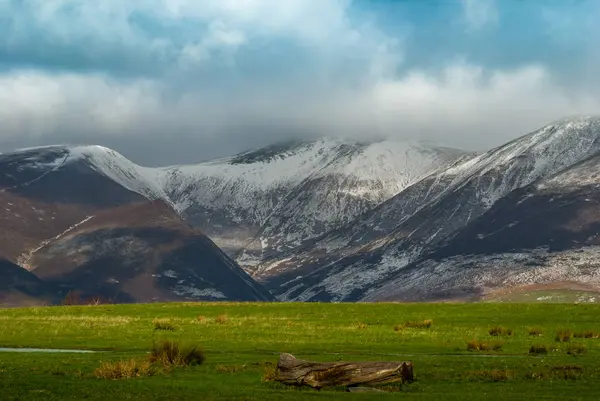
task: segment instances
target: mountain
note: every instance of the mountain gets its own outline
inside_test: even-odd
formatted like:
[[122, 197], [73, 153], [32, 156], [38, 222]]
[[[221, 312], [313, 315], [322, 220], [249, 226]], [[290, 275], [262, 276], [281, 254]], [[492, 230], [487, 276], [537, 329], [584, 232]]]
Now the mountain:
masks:
[[98, 296], [121, 302], [137, 302], [191, 300], [272, 300], [270, 294], [251, 279], [233, 260], [228, 257], [208, 238], [182, 221], [180, 217], [162, 201], [153, 201], [130, 204], [99, 213], [70, 231], [42, 247], [29, 258], [29, 266], [32, 272], [44, 281], [74, 288], [88, 296]]
[[306, 242], [352, 221], [430, 173], [452, 162], [463, 155], [462, 151], [419, 143], [386, 140], [369, 142], [329, 139], [321, 139], [315, 141], [282, 143], [231, 157], [194, 165], [170, 167], [164, 170], [163, 187], [179, 212], [193, 225], [200, 228], [231, 256], [236, 257], [238, 262], [249, 271], [256, 273], [256, 267], [267, 262], [281, 261], [282, 256]]
[[[488, 267], [499, 277], [511, 276], [510, 271], [494, 263], [509, 250], [516, 260], [506, 262], [528, 272], [533, 271], [522, 254], [513, 252], [517, 244], [536, 246], [551, 240], [541, 232], [556, 232], [562, 230], [564, 216], [556, 211], [547, 213], [543, 218], [544, 227], [533, 225], [527, 230], [517, 223], [510, 232], [500, 228], [514, 223], [513, 219], [524, 222], [523, 216], [549, 207], [550, 199], [536, 192], [524, 201], [516, 198], [523, 191], [532, 191], [533, 185], [546, 182], [547, 187], [558, 188], [565, 200], [574, 201], [584, 195], [591, 200], [590, 188], [595, 186], [594, 164], [600, 150], [600, 118], [591, 117], [561, 120], [507, 144], [434, 173], [413, 185], [328, 238], [337, 238], [338, 246], [331, 250], [319, 245], [295, 255], [292, 261], [303, 274], [280, 274], [265, 283], [283, 300], [309, 300], [332, 301], [393, 299], [435, 299], [470, 296], [483, 291], [484, 281], [474, 279], [481, 260], [465, 257], [475, 250], [483, 227], [492, 232], [499, 230], [512, 239], [512, 248], [487, 248]], [[571, 214], [584, 213], [590, 206], [571, 201]], [[562, 232], [561, 243], [580, 241], [580, 237]], [[361, 241], [360, 232], [377, 232], [376, 238], [367, 234], [368, 241]], [[502, 235], [496, 234], [484, 243], [498, 245], [497, 240]], [[575, 177], [586, 184], [582, 186], [573, 182]], [[587, 263], [583, 254], [579, 260], [583, 265]], [[584, 234], [589, 234], [595, 229], [591, 226]], [[576, 246], [571, 242], [567, 249], [573, 250]], [[538, 252], [527, 247], [527, 254]], [[396, 216], [390, 225], [389, 216]], [[580, 177], [592, 177], [582, 181]]]
[[[158, 171], [137, 166], [112, 150], [96, 146], [82, 147], [54, 146], [24, 150], [0, 155], [0, 201], [4, 207], [0, 211], [0, 257], [7, 263], [2, 272], [3, 281], [34, 283], [44, 290], [30, 292], [28, 302], [38, 294], [39, 302], [54, 299], [71, 290], [85, 297], [103, 297], [117, 301], [192, 300], [204, 299], [271, 300], [271, 296], [203, 234], [183, 221], [159, 186]], [[1, 297], [15, 298], [15, 292], [25, 293], [14, 286], [0, 289]], [[15, 272], [15, 264], [23, 270]]]
[[7, 306], [17, 306], [34, 305], [42, 303], [46, 303], [50, 304], [57, 303], [61, 297], [61, 289], [58, 287], [43, 281], [33, 274], [19, 266], [3, 258], [0, 262], [0, 305]]

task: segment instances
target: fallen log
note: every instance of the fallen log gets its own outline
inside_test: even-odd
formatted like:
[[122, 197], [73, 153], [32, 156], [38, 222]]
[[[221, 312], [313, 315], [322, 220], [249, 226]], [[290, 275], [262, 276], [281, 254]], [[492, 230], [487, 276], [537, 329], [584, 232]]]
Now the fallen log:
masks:
[[276, 380], [285, 384], [301, 386], [305, 385], [318, 389], [326, 387], [338, 387], [347, 386], [370, 385], [398, 382], [412, 382], [414, 377], [413, 372], [413, 366], [411, 361], [395, 362], [337, 362], [323, 363], [306, 361], [297, 359], [292, 354], [282, 353], [277, 364], [277, 376]]

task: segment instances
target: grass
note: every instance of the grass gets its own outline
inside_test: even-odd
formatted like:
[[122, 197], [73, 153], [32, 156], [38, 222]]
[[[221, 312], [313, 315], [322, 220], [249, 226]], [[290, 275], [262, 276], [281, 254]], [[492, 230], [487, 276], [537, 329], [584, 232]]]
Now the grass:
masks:
[[587, 329], [589, 330], [585, 330], [578, 332], [574, 333], [573, 336], [575, 338], [584, 338], [588, 339], [595, 338], [600, 338], [600, 333], [596, 331]]
[[543, 329], [539, 327], [533, 327], [528, 330], [528, 334], [531, 336], [542, 336], [543, 334]]
[[472, 372], [469, 376], [472, 380], [482, 380], [487, 381], [498, 382], [507, 381], [513, 378], [514, 372], [506, 370], [501, 370], [495, 369], [497, 370], [485, 370]]
[[101, 379], [115, 380], [122, 379], [129, 379], [143, 377], [148, 377], [156, 375], [159, 371], [147, 360], [142, 360], [130, 359], [130, 360], [110, 362], [103, 362], [100, 367], [94, 371], [94, 377]]
[[495, 326], [489, 330], [489, 334], [492, 336], [512, 336], [514, 330], [500, 326]]
[[[122, 399], [132, 400], [189, 399], [217, 400], [392, 399], [455, 400], [597, 400], [600, 386], [600, 340], [584, 336], [572, 341], [576, 333], [584, 333], [597, 325], [600, 307], [592, 304], [496, 304], [492, 303], [448, 304], [197, 303], [170, 304], [72, 306], [0, 309], [0, 347], [65, 348], [89, 349], [103, 352], [84, 354], [0, 353], [0, 384], [3, 400]], [[302, 359], [320, 361], [414, 361], [416, 381], [388, 394], [353, 394], [340, 389], [315, 390], [285, 387], [274, 380], [279, 352], [288, 352]], [[531, 353], [531, 327], [553, 334], [563, 330], [571, 330], [570, 342], [556, 343], [557, 352]], [[201, 363], [177, 363], [165, 369], [162, 360], [184, 361], [194, 348], [185, 344], [202, 345]], [[501, 349], [495, 346], [501, 338], [490, 338], [489, 329], [497, 326], [513, 328], [513, 335], [502, 337]], [[169, 321], [177, 330], [155, 330], [154, 321]], [[400, 322], [426, 322], [425, 317], [436, 324], [402, 324], [401, 334], [391, 329]], [[472, 339], [475, 351], [468, 351], [466, 345]], [[577, 352], [577, 344], [583, 344], [585, 351]], [[220, 316], [226, 316], [223, 323], [216, 323]], [[102, 380], [98, 378], [120, 378], [124, 380]]]
[[557, 342], [566, 342], [570, 341], [573, 336], [573, 331], [569, 329], [563, 329], [565, 328], [558, 330], [556, 334], [555, 339]]
[[467, 343], [467, 351], [497, 351], [501, 350], [504, 344], [503, 342], [493, 342], [474, 340], [472, 340]]
[[587, 352], [587, 348], [585, 344], [577, 343], [571, 343], [567, 345], [566, 350], [567, 354], [572, 355], [579, 355], [583, 354]]
[[544, 354], [542, 355], [548, 354], [548, 347], [547, 347], [544, 345], [532, 345], [529, 349], [529, 354], [534, 354], [539, 355]]
[[394, 326], [394, 330], [397, 331], [401, 331], [405, 329], [430, 329], [433, 323], [433, 320], [429, 319], [425, 319], [427, 320], [417, 321], [408, 321], [400, 325], [398, 325]]
[[156, 320], [152, 323], [154, 323], [154, 330], [170, 331], [174, 331], [176, 330], [176, 326], [171, 322], [167, 320]]
[[182, 346], [178, 342], [170, 340], [163, 340], [154, 344], [150, 352], [149, 361], [153, 363], [159, 363], [166, 367], [177, 366], [192, 366], [201, 365], [204, 361], [205, 357], [203, 351], [196, 346]]

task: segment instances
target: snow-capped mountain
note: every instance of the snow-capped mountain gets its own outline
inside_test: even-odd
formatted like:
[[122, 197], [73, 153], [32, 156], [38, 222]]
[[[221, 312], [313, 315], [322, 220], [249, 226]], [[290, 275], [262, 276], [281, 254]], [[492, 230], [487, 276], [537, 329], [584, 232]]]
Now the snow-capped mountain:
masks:
[[343, 225], [388, 199], [428, 174], [450, 163], [464, 153], [458, 150], [396, 141], [379, 141], [364, 143], [338, 140], [322, 139], [317, 141], [280, 144], [227, 158], [194, 165], [166, 168], [163, 185], [176, 208], [190, 222], [201, 229], [229, 254], [237, 256], [237, 261], [251, 271], [256, 264], [276, 260], [282, 254], [309, 240]]
[[[329, 139], [284, 143], [208, 162], [161, 168], [140, 167], [110, 149], [94, 146], [37, 148], [0, 156], [5, 166], [19, 166], [0, 171], [0, 192], [57, 205], [84, 204], [89, 208], [115, 207], [141, 200], [160, 200], [211, 239], [282, 300], [338, 301], [396, 299], [414, 300], [477, 296], [500, 287], [571, 280], [580, 284], [600, 286], [594, 258], [600, 246], [595, 240], [600, 226], [599, 202], [600, 118], [584, 117], [558, 121], [488, 152], [477, 154], [425, 144], [385, 140], [368, 142]], [[16, 237], [12, 242], [25, 244], [35, 252], [1, 252], [0, 256], [35, 264], [49, 254], [55, 255], [72, 237], [62, 238], [38, 253], [35, 244], [45, 238], [75, 230], [74, 224], [86, 225], [90, 213], [76, 208], [72, 219], [40, 220], [40, 238]], [[68, 175], [73, 186], [58, 185]], [[52, 210], [53, 216], [64, 216], [63, 209]]]
[[[579, 173], [575, 173], [569, 169], [600, 151], [600, 118], [589, 117], [562, 120], [488, 152], [461, 162], [427, 177], [360, 218], [348, 229], [334, 233], [339, 245], [331, 253], [317, 245], [312, 249], [305, 250], [301, 256], [294, 255], [292, 261], [303, 273], [292, 276], [281, 274], [274, 279], [268, 279], [268, 286], [283, 299], [304, 300], [346, 300], [386, 298], [387, 293], [403, 294], [408, 285], [415, 289], [431, 285], [422, 277], [422, 271], [414, 265], [432, 252], [442, 243], [446, 242], [478, 220], [488, 217], [490, 208], [514, 191], [553, 176], [546, 185], [566, 185], [567, 177], [578, 177]], [[444, 271], [434, 269], [428, 274], [442, 281], [446, 280]], [[390, 291], [394, 284], [405, 279], [397, 292]], [[367, 233], [370, 241], [363, 242], [360, 233]], [[395, 215], [394, 223], [380, 224]], [[404, 275], [408, 270], [414, 274], [410, 280]], [[558, 224], [557, 220], [547, 216], [551, 224]], [[495, 219], [488, 224], [496, 228]], [[382, 235], [373, 238], [372, 231]], [[504, 213], [511, 215], [509, 207]], [[568, 176], [560, 176], [561, 171]], [[470, 248], [468, 244], [462, 252]]]
[[23, 187], [67, 166], [84, 165], [126, 189], [150, 200], [161, 199], [169, 204], [190, 223], [209, 235], [219, 246], [248, 269], [265, 261], [276, 261], [279, 255], [352, 221], [356, 217], [372, 209], [430, 173], [448, 165], [464, 155], [463, 151], [420, 143], [384, 140], [363, 142], [335, 139], [321, 139], [316, 141], [283, 143], [225, 158], [199, 164], [159, 168], [148, 168], [136, 165], [115, 151], [99, 146], [55, 146], [22, 150], [4, 157], [20, 164], [26, 176], [15, 178]]
[[[4, 267], [0, 281], [13, 284], [0, 287], [0, 302], [14, 304], [42, 302], [57, 302], [70, 289], [85, 297], [99, 297], [121, 302], [141, 302], [175, 300], [272, 300], [272, 296], [203, 234], [183, 221], [170, 204], [160, 199], [148, 200], [165, 196], [156, 185], [159, 180], [145, 173], [156, 171], [140, 168], [114, 152], [100, 147], [73, 147], [55, 146], [20, 151], [0, 155], [0, 236], [0, 259]], [[15, 271], [15, 266], [30, 273]]]

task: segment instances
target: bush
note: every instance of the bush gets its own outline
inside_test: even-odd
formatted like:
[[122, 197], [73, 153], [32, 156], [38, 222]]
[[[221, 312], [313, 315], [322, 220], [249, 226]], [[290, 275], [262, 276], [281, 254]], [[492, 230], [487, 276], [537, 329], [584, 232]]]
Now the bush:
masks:
[[203, 351], [194, 346], [195, 347], [182, 347], [177, 342], [169, 340], [165, 340], [157, 343], [155, 342], [151, 351], [149, 359], [151, 363], [159, 363], [166, 367], [177, 366], [191, 366], [203, 364], [205, 358]]
[[542, 329], [537, 327], [533, 328], [530, 328], [529, 331], [529, 335], [532, 336], [541, 336], [543, 333]]
[[432, 326], [433, 322], [432, 320], [428, 319], [427, 320], [419, 321], [408, 321], [401, 325], [397, 325], [393, 327], [395, 331], [400, 331], [404, 329], [410, 328], [419, 329], [428, 329]]
[[159, 371], [152, 367], [150, 361], [140, 361], [133, 359], [127, 361], [105, 362], [101, 364], [101, 366], [94, 371], [94, 376], [100, 379], [116, 380], [119, 379], [128, 379], [142, 377], [147, 377], [156, 375]]
[[558, 342], [566, 342], [570, 341], [573, 334], [571, 330], [565, 329], [560, 329], [562, 330], [558, 330], [555, 339]]
[[513, 334], [513, 330], [500, 326], [496, 326], [498, 327], [494, 327], [489, 330], [489, 334], [492, 336], [502, 336], [507, 335], [505, 336], [510, 336]]
[[467, 350], [472, 351], [492, 351], [490, 350], [496, 351], [501, 350], [503, 346], [503, 342], [487, 342], [475, 340], [467, 342]]
[[584, 344], [578, 343], [572, 343], [568, 345], [566, 350], [568, 355], [579, 355], [584, 353], [587, 352], [587, 348]]
[[544, 345], [532, 345], [529, 350], [529, 354], [547, 354], [548, 352], [548, 348]]
[[169, 331], [174, 331], [176, 330], [176, 326], [172, 323], [170, 321], [166, 320], [162, 319], [164, 320], [156, 320], [152, 323], [154, 323], [154, 330]]

